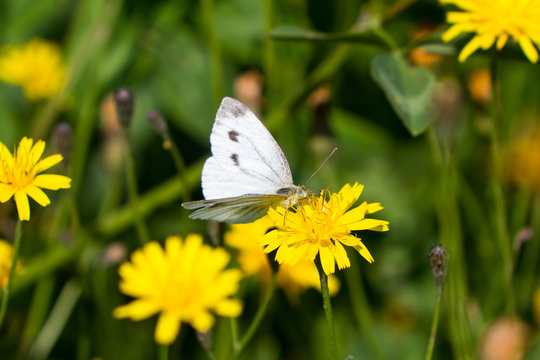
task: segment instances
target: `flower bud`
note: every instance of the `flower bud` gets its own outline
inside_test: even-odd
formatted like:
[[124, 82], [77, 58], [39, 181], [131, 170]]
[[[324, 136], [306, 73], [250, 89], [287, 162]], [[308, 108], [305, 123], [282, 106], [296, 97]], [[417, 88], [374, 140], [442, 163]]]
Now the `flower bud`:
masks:
[[162, 115], [159, 111], [153, 109], [148, 112], [147, 117], [148, 121], [150, 125], [156, 132], [162, 136], [166, 135], [168, 131], [168, 127], [167, 124]]
[[120, 88], [115, 91], [114, 97], [116, 108], [117, 113], [119, 122], [121, 123], [123, 127], [128, 127], [130, 123], [133, 111], [134, 105], [134, 97], [132, 93], [129, 89], [125, 88]]
[[444, 285], [447, 273], [448, 263], [449, 259], [449, 255], [446, 249], [441, 245], [439, 244], [432, 247], [430, 251], [428, 256], [431, 269], [434, 278], [437, 286], [441, 292]]

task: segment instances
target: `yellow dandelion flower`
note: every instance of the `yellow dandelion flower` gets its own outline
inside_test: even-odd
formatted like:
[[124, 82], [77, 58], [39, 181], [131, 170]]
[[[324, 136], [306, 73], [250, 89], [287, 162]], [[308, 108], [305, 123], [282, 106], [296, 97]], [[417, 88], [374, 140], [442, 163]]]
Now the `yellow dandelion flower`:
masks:
[[539, 60], [538, 52], [534, 44], [540, 45], [540, 26], [538, 22], [540, 15], [540, 2], [536, 0], [440, 0], [441, 3], [453, 4], [465, 11], [451, 11], [447, 13], [447, 21], [453, 25], [442, 35], [442, 39], [447, 42], [453, 39], [462, 33], [468, 33], [472, 32], [476, 34], [462, 50], [458, 58], [460, 62], [464, 62], [472, 53], [481, 48], [485, 50], [496, 44], [497, 50], [501, 50], [505, 45], [510, 37], [517, 42], [528, 59], [534, 64]]
[[277, 249], [276, 260], [281, 264], [293, 265], [302, 260], [313, 262], [318, 253], [324, 272], [330, 274], [335, 272], [335, 262], [339, 269], [350, 267], [350, 261], [343, 245], [350, 246], [359, 252], [370, 263], [374, 261], [372, 256], [359, 238], [351, 234], [352, 231], [364, 230], [385, 231], [389, 229], [387, 221], [365, 218], [365, 215], [381, 210], [382, 206], [378, 203], [369, 204], [365, 202], [352, 210], [348, 211], [357, 200], [363, 190], [363, 186], [356, 183], [352, 186], [347, 184], [337, 193], [328, 193], [328, 197], [323, 193], [318, 197], [311, 198], [308, 205], [298, 207], [296, 212], [279, 207], [275, 209], [270, 209], [268, 214], [274, 221], [274, 225], [278, 228], [264, 235], [261, 244], [265, 246], [266, 254]]
[[0, 80], [15, 85], [22, 87], [26, 98], [30, 100], [36, 100], [53, 96], [62, 89], [66, 81], [66, 68], [63, 62], [59, 46], [53, 43], [40, 39], [34, 39], [25, 44], [17, 45], [6, 45], [0, 48]]
[[524, 128], [520, 134], [507, 145], [504, 152], [504, 167], [506, 178], [512, 183], [528, 188], [537, 192], [540, 190], [540, 127]]
[[40, 140], [33, 144], [33, 140], [25, 137], [20, 142], [17, 149], [11, 154], [5, 145], [0, 142], [0, 202], [4, 203], [14, 196], [20, 220], [30, 220], [30, 210], [28, 196], [32, 197], [40, 206], [46, 206], [50, 204], [50, 200], [41, 188], [52, 190], [65, 189], [70, 187], [71, 179], [65, 176], [49, 174], [38, 174], [62, 161], [62, 156], [58, 154], [41, 159], [45, 148], [45, 142]]
[[[0, 287], [5, 288], [8, 283], [11, 266], [13, 257], [13, 247], [7, 242], [3, 240], [0, 240]], [[15, 271], [15, 273], [19, 272], [22, 268], [22, 267], [19, 261], [17, 261]]]
[[119, 287], [123, 293], [137, 299], [128, 304], [115, 308], [113, 315], [117, 318], [129, 318], [135, 321], [142, 320], [161, 312], [156, 326], [155, 335], [156, 342], [164, 344], [172, 343], [176, 337], [182, 322], [190, 323], [192, 327], [199, 331], [207, 331], [212, 327], [215, 321], [211, 311], [221, 316], [236, 317], [241, 313], [241, 304], [240, 300], [229, 298], [238, 290], [241, 273], [238, 269], [223, 270], [231, 258], [226, 251], [220, 248], [215, 249], [203, 244], [202, 236], [190, 233], [183, 242], [180, 237], [174, 236], [167, 238], [164, 249], [156, 242], [151, 242], [132, 254], [131, 261], [123, 263], [118, 270], [121, 278]]
[[[264, 283], [269, 283], [272, 272], [271, 266], [265, 253], [263, 248], [259, 243], [263, 237], [270, 229], [274, 227], [274, 222], [268, 215], [252, 223], [242, 224], [233, 224], [228, 232], [224, 233], [224, 243], [238, 251], [238, 261], [243, 272], [247, 276], [256, 276]], [[296, 301], [299, 295], [308, 288], [314, 288], [320, 291], [320, 282], [318, 273], [314, 262], [302, 261], [294, 265], [281, 264], [278, 270], [276, 281], [276, 285], [284, 290], [288, 298], [292, 301]], [[340, 285], [339, 279], [334, 276], [329, 276], [329, 290], [331, 297], [338, 292]]]

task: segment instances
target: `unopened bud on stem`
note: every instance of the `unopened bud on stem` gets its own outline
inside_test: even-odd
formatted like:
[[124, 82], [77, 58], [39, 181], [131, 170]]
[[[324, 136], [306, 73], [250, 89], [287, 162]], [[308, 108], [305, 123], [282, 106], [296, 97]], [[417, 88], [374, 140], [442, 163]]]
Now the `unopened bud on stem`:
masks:
[[129, 89], [125, 88], [120, 88], [115, 91], [114, 97], [118, 119], [120, 123], [123, 127], [128, 127], [131, 121], [134, 105], [134, 97], [132, 93]]
[[156, 110], [150, 110], [147, 115], [147, 118], [149, 123], [154, 130], [162, 136], [164, 136], [167, 134], [168, 130], [167, 124], [160, 112]]
[[431, 269], [433, 275], [438, 289], [441, 292], [443, 288], [447, 274], [449, 255], [446, 249], [441, 245], [439, 244], [432, 247], [430, 251], [428, 256]]

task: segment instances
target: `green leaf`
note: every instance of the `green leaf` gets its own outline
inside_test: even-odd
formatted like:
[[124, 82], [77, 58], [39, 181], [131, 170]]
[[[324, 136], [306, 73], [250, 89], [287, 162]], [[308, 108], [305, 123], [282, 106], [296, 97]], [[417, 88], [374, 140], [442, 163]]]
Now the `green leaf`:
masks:
[[414, 137], [424, 131], [435, 117], [435, 112], [432, 106], [431, 102], [434, 90], [435, 81], [435, 77], [427, 68], [410, 68], [407, 62], [401, 55], [393, 53], [384, 53], [376, 56], [372, 63], [372, 76], [382, 89], [395, 111], [401, 119], [406, 127]]
[[325, 33], [294, 26], [284, 25], [280, 25], [273, 29], [269, 34], [273, 39], [287, 41], [327, 42], [351, 42], [375, 45], [386, 47], [387, 45], [376, 33], [374, 29], [368, 28], [360, 29], [356, 29], [352, 31], [335, 33]]

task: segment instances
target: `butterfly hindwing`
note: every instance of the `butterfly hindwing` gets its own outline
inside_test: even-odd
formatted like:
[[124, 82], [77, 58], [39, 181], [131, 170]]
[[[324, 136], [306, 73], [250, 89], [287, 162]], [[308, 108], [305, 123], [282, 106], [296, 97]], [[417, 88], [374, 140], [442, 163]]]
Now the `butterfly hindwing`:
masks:
[[210, 219], [223, 222], [236, 223], [249, 223], [263, 216], [267, 213], [269, 207], [276, 205], [286, 200], [287, 196], [271, 195], [246, 195], [244, 196], [196, 201], [189, 202], [182, 205], [187, 209], [194, 210], [189, 216], [189, 218], [206, 220]]

